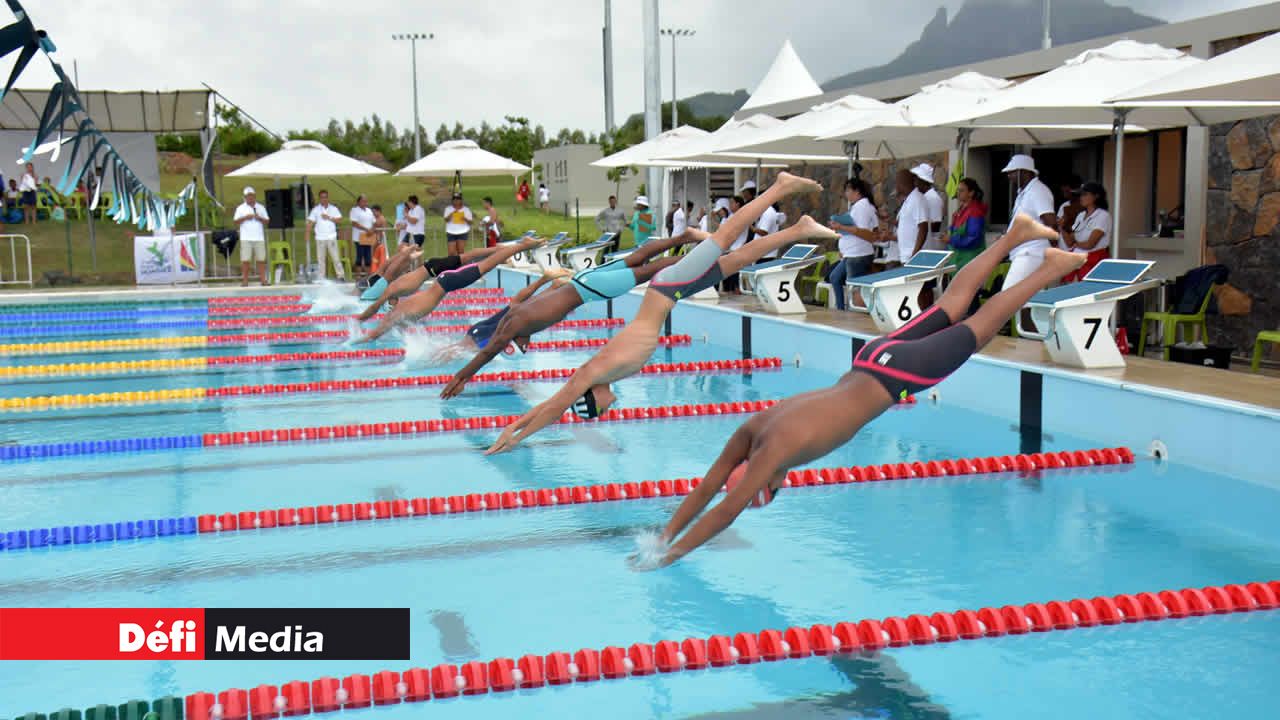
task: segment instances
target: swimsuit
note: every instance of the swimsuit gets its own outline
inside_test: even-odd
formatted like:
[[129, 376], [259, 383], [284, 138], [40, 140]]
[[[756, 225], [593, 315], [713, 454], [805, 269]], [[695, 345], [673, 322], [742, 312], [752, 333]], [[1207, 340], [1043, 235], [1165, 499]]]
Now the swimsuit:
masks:
[[446, 293], [465, 288], [480, 280], [482, 276], [478, 263], [472, 263], [453, 270], [440, 273], [436, 279], [437, 285]]
[[456, 255], [451, 255], [441, 258], [432, 258], [423, 263], [429, 278], [436, 277], [445, 272], [458, 269], [462, 266], [461, 257]]
[[675, 264], [658, 271], [648, 286], [675, 301], [689, 297], [701, 291], [714, 286], [725, 278], [718, 263], [723, 251], [710, 237], [702, 241]]
[[479, 349], [485, 348], [489, 341], [508, 311], [510, 310], [510, 305], [491, 316], [473, 325], [468, 329], [467, 334], [474, 342]]
[[909, 395], [936, 385], [962, 365], [977, 349], [977, 340], [970, 328], [963, 324], [954, 324], [937, 304], [919, 315], [912, 321], [890, 334], [873, 339], [864, 345], [853, 360], [853, 369], [874, 376], [895, 400], [904, 399]]
[[598, 266], [580, 271], [571, 277], [573, 286], [584, 303], [616, 298], [632, 290], [636, 284], [635, 274], [624, 259], [618, 259]]

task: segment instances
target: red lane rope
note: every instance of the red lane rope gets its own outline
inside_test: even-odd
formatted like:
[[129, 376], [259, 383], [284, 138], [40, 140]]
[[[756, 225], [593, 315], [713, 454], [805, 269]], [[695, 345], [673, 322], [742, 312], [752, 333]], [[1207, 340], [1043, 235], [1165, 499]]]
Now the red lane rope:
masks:
[[[276, 364], [282, 363], [380, 359], [398, 360], [404, 356], [406, 352], [403, 348], [384, 348], [338, 351], [294, 353], [272, 353], [257, 355], [212, 356], [205, 358], [205, 367]], [[605, 338], [532, 342], [525, 348], [529, 351], [562, 350], [601, 347], [609, 341]], [[693, 341], [689, 335], [661, 336], [658, 344], [668, 347], [688, 345]]]
[[[667, 480], [617, 483], [415, 498], [207, 514], [197, 516], [198, 533], [207, 533], [270, 528], [294, 527], [446, 514], [454, 514], [656, 498], [686, 495], [701, 483], [702, 477]], [[784, 478], [784, 487], [809, 487], [934, 477], [950, 477], [1007, 472], [1133, 464], [1134, 456], [1128, 448], [1107, 448], [1072, 452], [1046, 453], [850, 467], [792, 470]]]
[[[302, 296], [298, 294], [286, 294], [282, 295], [251, 295], [212, 297], [207, 299], [207, 304], [211, 306], [242, 305], [281, 304], [295, 303], [302, 300]], [[452, 291], [449, 295], [466, 297], [503, 295], [504, 291], [500, 288], [483, 288], [468, 288]]]
[[[312, 309], [312, 304], [292, 303], [294, 304], [242, 305], [221, 305], [208, 308], [208, 316], [232, 316], [304, 313]], [[504, 296], [498, 296], [479, 296], [467, 298], [457, 298], [447, 297], [441, 301], [440, 306], [493, 306], [508, 305], [509, 299]]]
[[[207, 338], [207, 345], [245, 345], [263, 343], [284, 343], [303, 344], [315, 341], [346, 341], [351, 337], [347, 331], [309, 331], [299, 332], [212, 335]], [[620, 327], [626, 323], [621, 317], [608, 319], [586, 319], [566, 320], [552, 326], [547, 330], [555, 330]], [[463, 324], [461, 325], [430, 325], [405, 328], [411, 334], [453, 334], [466, 332], [472, 326]]]
[[1188, 617], [1275, 609], [1280, 602], [1280, 581], [1271, 581], [1030, 603], [899, 616], [736, 633], [600, 648], [583, 648], [572, 654], [562, 651], [463, 663], [347, 676], [342, 680], [329, 676], [309, 682], [293, 681], [280, 686], [265, 683], [250, 690], [232, 688], [217, 694], [198, 692], [185, 696], [185, 720], [243, 720], [302, 714], [474, 695], [623, 678], [856, 652], [1012, 635]]
[[[232, 329], [241, 329], [253, 327], [305, 326], [322, 325], [345, 325], [356, 320], [356, 315], [334, 314], [326, 315], [302, 315], [286, 317], [248, 318], [239, 317], [231, 318], [210, 318], [205, 322], [209, 330]], [[459, 310], [436, 310], [421, 320], [423, 321], [445, 318], [455, 319], [487, 317], [495, 313], [491, 307], [487, 309]], [[369, 321], [381, 320], [385, 315], [376, 313]]]
[[[502, 428], [518, 419], [520, 415], [503, 415], [439, 420], [410, 420], [397, 422], [354, 424], [211, 433], [202, 433], [202, 448], [251, 444], [280, 444], [321, 440], [337, 440], [396, 435], [432, 434], [443, 432]], [[755, 401], [744, 403], [723, 403], [614, 410], [604, 411], [594, 422], [624, 421], [697, 416], [750, 413], [770, 408], [778, 401]], [[569, 424], [588, 422], [569, 412], [555, 424]]]
[[[283, 384], [257, 384], [208, 388], [204, 389], [204, 399], [239, 396], [337, 392], [442, 385], [451, 382], [453, 375], [443, 375], [327, 381]], [[641, 373], [646, 375], [725, 371], [747, 371], [780, 368], [783, 364], [781, 358], [756, 358], [752, 359], [652, 364], [643, 367]], [[576, 372], [576, 368], [556, 368], [533, 371], [508, 371], [477, 374], [471, 378], [470, 383], [506, 383], [520, 381], [553, 380], [568, 378]]]

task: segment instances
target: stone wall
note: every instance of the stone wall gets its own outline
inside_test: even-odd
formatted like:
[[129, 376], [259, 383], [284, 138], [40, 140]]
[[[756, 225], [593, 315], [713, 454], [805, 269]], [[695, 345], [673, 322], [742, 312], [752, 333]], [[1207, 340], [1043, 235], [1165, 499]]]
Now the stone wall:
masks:
[[1210, 316], [1210, 332], [1213, 342], [1248, 352], [1258, 331], [1280, 328], [1280, 115], [1212, 126], [1210, 130], [1209, 175], [1206, 239], [1209, 260], [1225, 265], [1230, 271], [1229, 284], [1251, 297], [1251, 307], [1248, 315]]

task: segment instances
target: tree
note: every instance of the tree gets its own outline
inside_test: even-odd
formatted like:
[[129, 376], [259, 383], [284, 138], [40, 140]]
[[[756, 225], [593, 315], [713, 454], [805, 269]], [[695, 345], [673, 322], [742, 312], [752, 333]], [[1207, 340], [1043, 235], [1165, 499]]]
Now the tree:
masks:
[[218, 120], [218, 137], [224, 153], [232, 155], [245, 155], [269, 153], [279, 149], [280, 143], [277, 139], [250, 124], [235, 107], [215, 104], [215, 114]]

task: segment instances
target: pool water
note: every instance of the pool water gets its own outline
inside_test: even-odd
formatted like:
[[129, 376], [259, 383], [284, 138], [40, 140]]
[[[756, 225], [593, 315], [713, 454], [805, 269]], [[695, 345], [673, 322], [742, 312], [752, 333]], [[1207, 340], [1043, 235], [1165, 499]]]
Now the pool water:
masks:
[[[704, 549], [661, 571], [637, 574], [624, 563], [642, 533], [665, 524], [678, 497], [8, 551], [0, 554], [0, 606], [187, 607], [408, 607], [412, 609], [411, 661], [105, 662], [0, 663], [0, 718], [53, 709], [413, 667], [823, 623], [1280, 578], [1280, 536], [1273, 488], [1141, 457], [1129, 466], [788, 489], [769, 507], [750, 511]], [[403, 717], [599, 717], [602, 706], [617, 718], [897, 718], [1264, 717], [1275, 703], [1270, 676], [1280, 658], [1280, 612], [1260, 612], [1015, 636], [554, 687], [352, 712]], [[43, 459], [0, 464], [0, 530], [335, 503], [701, 476], [745, 414], [552, 427], [506, 456], [483, 457], [497, 430], [372, 439]], [[554, 392], [558, 382], [472, 384], [463, 398], [442, 402], [438, 387], [231, 398], [172, 404], [68, 409], [5, 415], [0, 443], [31, 443], [519, 413]], [[892, 409], [813, 468], [1017, 453], [1021, 436], [1008, 420], [928, 401]], [[221, 368], [216, 372], [3, 382], [4, 397], [450, 373], [466, 360], [435, 367], [413, 362], [326, 364], [297, 367]], [[777, 370], [640, 376], [618, 383], [619, 408], [776, 399], [832, 383], [834, 375], [786, 364]], [[488, 370], [576, 367], [591, 351], [536, 352]], [[730, 349], [699, 343], [657, 351], [657, 363], [733, 358]], [[1045, 451], [1093, 447], [1062, 428], [1051, 428]], [[9, 359], [36, 364], [121, 359], [125, 353]], [[209, 356], [214, 348], [130, 354], [138, 358]], [[613, 330], [557, 331], [556, 338], [605, 337]], [[335, 347], [239, 348], [245, 354]], [[597, 307], [574, 315], [599, 318]]]

